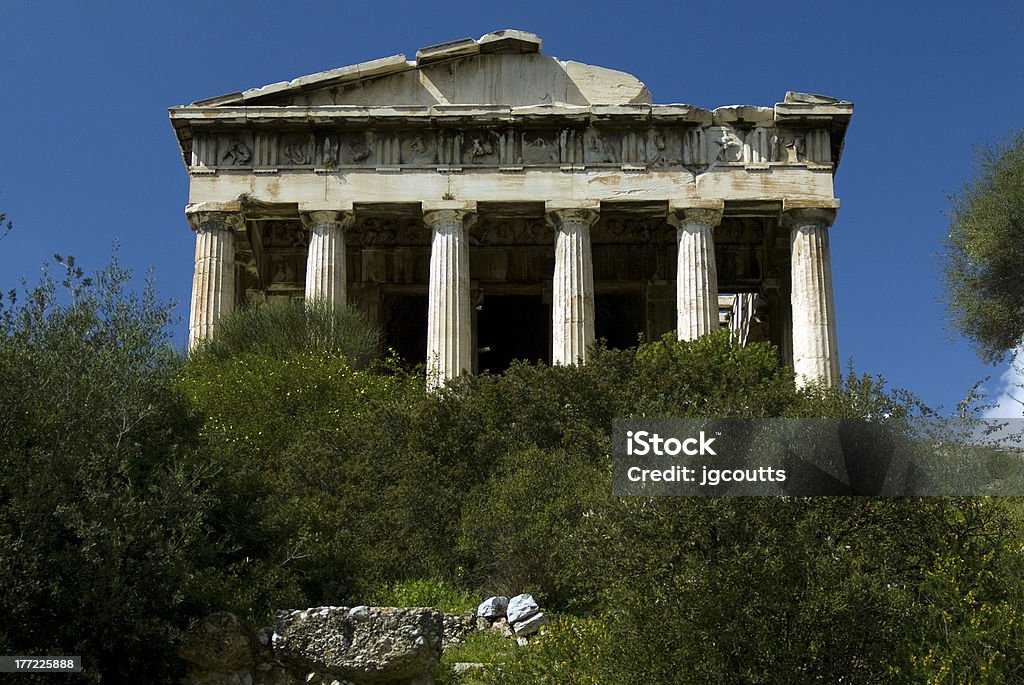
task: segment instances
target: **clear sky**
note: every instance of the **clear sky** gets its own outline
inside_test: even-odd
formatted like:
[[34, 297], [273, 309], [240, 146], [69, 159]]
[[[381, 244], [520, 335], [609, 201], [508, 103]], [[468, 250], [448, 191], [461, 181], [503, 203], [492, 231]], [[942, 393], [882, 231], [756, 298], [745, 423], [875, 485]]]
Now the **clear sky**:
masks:
[[710, 108], [731, 104], [773, 105], [789, 90], [821, 93], [853, 101], [856, 105], [835, 185], [842, 206], [831, 236], [841, 356], [859, 371], [883, 375], [891, 385], [909, 388], [930, 404], [952, 410], [973, 383], [989, 375], [991, 397], [999, 396], [1006, 366], [986, 367], [944, 322], [937, 258], [946, 228], [948, 199], [972, 174], [974, 149], [1024, 127], [1024, 4], [1017, 2], [727, 2], [490, 2], [239, 2], [224, 0], [157, 2], [56, 2], [5, 0], [2, 7], [0, 209], [16, 222], [15, 230], [0, 242], [0, 289], [9, 290], [23, 277], [35, 281], [42, 263], [55, 253], [72, 254], [89, 270], [106, 264], [113, 240], [120, 241], [122, 261], [140, 273], [152, 266], [162, 297], [179, 302], [175, 339], [184, 346], [194, 244], [183, 213], [188, 179], [166, 114], [169, 106], [398, 53], [413, 57], [419, 47], [514, 27], [539, 34], [546, 54], [630, 72], [646, 83], [657, 103], [688, 103]]

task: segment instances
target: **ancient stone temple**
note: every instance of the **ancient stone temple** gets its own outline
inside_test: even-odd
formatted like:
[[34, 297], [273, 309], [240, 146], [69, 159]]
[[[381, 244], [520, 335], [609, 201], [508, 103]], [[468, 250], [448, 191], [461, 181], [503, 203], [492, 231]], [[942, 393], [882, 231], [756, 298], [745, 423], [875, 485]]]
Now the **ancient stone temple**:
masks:
[[680, 338], [694, 338], [719, 327], [730, 327], [742, 341], [771, 340], [802, 379], [839, 378], [828, 234], [838, 207], [832, 186], [853, 104], [822, 96], [790, 92], [774, 107], [728, 106], [710, 110], [686, 104], [655, 104], [643, 83], [626, 73], [546, 56], [536, 35], [508, 30], [421, 49], [413, 61], [397, 55], [172, 108], [169, 113], [191, 180], [186, 216], [197, 238], [189, 344], [208, 335], [226, 310], [283, 298], [317, 298], [354, 305], [383, 329], [386, 344], [411, 362], [425, 361], [435, 383], [464, 372], [503, 368], [516, 358], [560, 364], [584, 362], [596, 337], [626, 347], [675, 329]]

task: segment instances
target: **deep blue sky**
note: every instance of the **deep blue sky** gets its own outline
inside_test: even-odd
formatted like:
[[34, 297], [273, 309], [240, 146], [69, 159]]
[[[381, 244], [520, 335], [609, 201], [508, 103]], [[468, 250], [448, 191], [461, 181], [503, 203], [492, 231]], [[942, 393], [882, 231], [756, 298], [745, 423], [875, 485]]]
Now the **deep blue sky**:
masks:
[[789, 90], [816, 92], [852, 100], [856, 108], [835, 186], [843, 205], [831, 236], [841, 354], [860, 372], [881, 373], [892, 385], [909, 388], [931, 404], [951, 410], [976, 380], [993, 375], [988, 387], [997, 396], [1002, 368], [980, 365], [969, 346], [944, 325], [937, 257], [946, 228], [947, 197], [972, 176], [973, 150], [1024, 126], [1024, 4], [976, 2], [646, 2], [365, 2], [29, 2], [5, 0], [2, 11], [0, 207], [17, 225], [0, 244], [0, 288], [7, 291], [25, 277], [34, 282], [42, 263], [55, 253], [74, 254], [90, 270], [106, 263], [113, 239], [120, 240], [122, 261], [140, 273], [153, 266], [161, 296], [178, 301], [177, 340], [184, 341], [194, 243], [183, 214], [188, 179], [167, 118], [168, 106], [398, 53], [412, 57], [419, 47], [505, 28], [520, 28], [542, 36], [545, 54], [627, 71], [644, 81], [659, 103], [690, 103], [710, 108], [730, 104], [773, 105]]

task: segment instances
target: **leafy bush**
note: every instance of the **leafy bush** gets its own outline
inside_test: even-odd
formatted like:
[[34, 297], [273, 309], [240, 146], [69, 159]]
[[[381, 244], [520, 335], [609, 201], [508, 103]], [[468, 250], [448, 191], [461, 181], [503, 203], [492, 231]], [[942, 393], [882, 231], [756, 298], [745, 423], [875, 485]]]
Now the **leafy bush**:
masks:
[[[181, 386], [205, 415], [201, 458], [218, 470], [217, 533], [230, 551], [219, 562], [232, 580], [221, 589], [227, 607], [255, 618], [269, 615], [276, 607], [365, 602], [365, 594], [385, 580], [392, 580], [420, 543], [427, 544], [419, 530], [415, 508], [424, 502], [415, 497], [421, 487], [427, 492], [430, 482], [417, 483], [415, 476], [426, 473], [422, 455], [394, 448], [390, 443], [405, 444], [402, 427], [423, 393], [423, 380], [400, 374], [388, 375], [353, 370], [338, 353], [295, 353], [281, 358], [252, 352], [222, 360], [203, 355], [190, 360], [180, 379]], [[436, 571], [409, 564], [410, 577]]]
[[572, 597], [559, 594], [559, 571], [568, 542], [568, 537], [593, 508], [605, 504], [610, 486], [608, 471], [591, 463], [580, 454], [560, 449], [543, 450], [528, 446], [500, 457], [489, 478], [469, 491], [464, 499], [459, 545], [484, 594], [499, 594], [511, 597], [525, 591], [532, 592], [547, 605], [565, 606]]
[[322, 300], [312, 301], [289, 300], [237, 309], [219, 320], [212, 336], [198, 344], [192, 355], [222, 360], [252, 352], [268, 358], [286, 358], [295, 353], [324, 353], [345, 358], [352, 369], [365, 369], [378, 355], [381, 339], [380, 331], [366, 322], [365, 318], [352, 307], [334, 307]]

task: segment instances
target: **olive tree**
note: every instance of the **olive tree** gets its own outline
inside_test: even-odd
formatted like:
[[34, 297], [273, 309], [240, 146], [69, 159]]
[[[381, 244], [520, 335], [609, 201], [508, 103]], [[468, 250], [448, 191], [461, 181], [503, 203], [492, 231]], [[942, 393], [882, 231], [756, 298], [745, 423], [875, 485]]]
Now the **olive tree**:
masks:
[[976, 177], [967, 183], [959, 194], [951, 197], [952, 206], [943, 264], [947, 306], [954, 327], [975, 342], [980, 357], [987, 362], [1000, 362], [1008, 352], [1019, 346], [1024, 338], [1024, 230], [1024, 132], [978, 152]]

